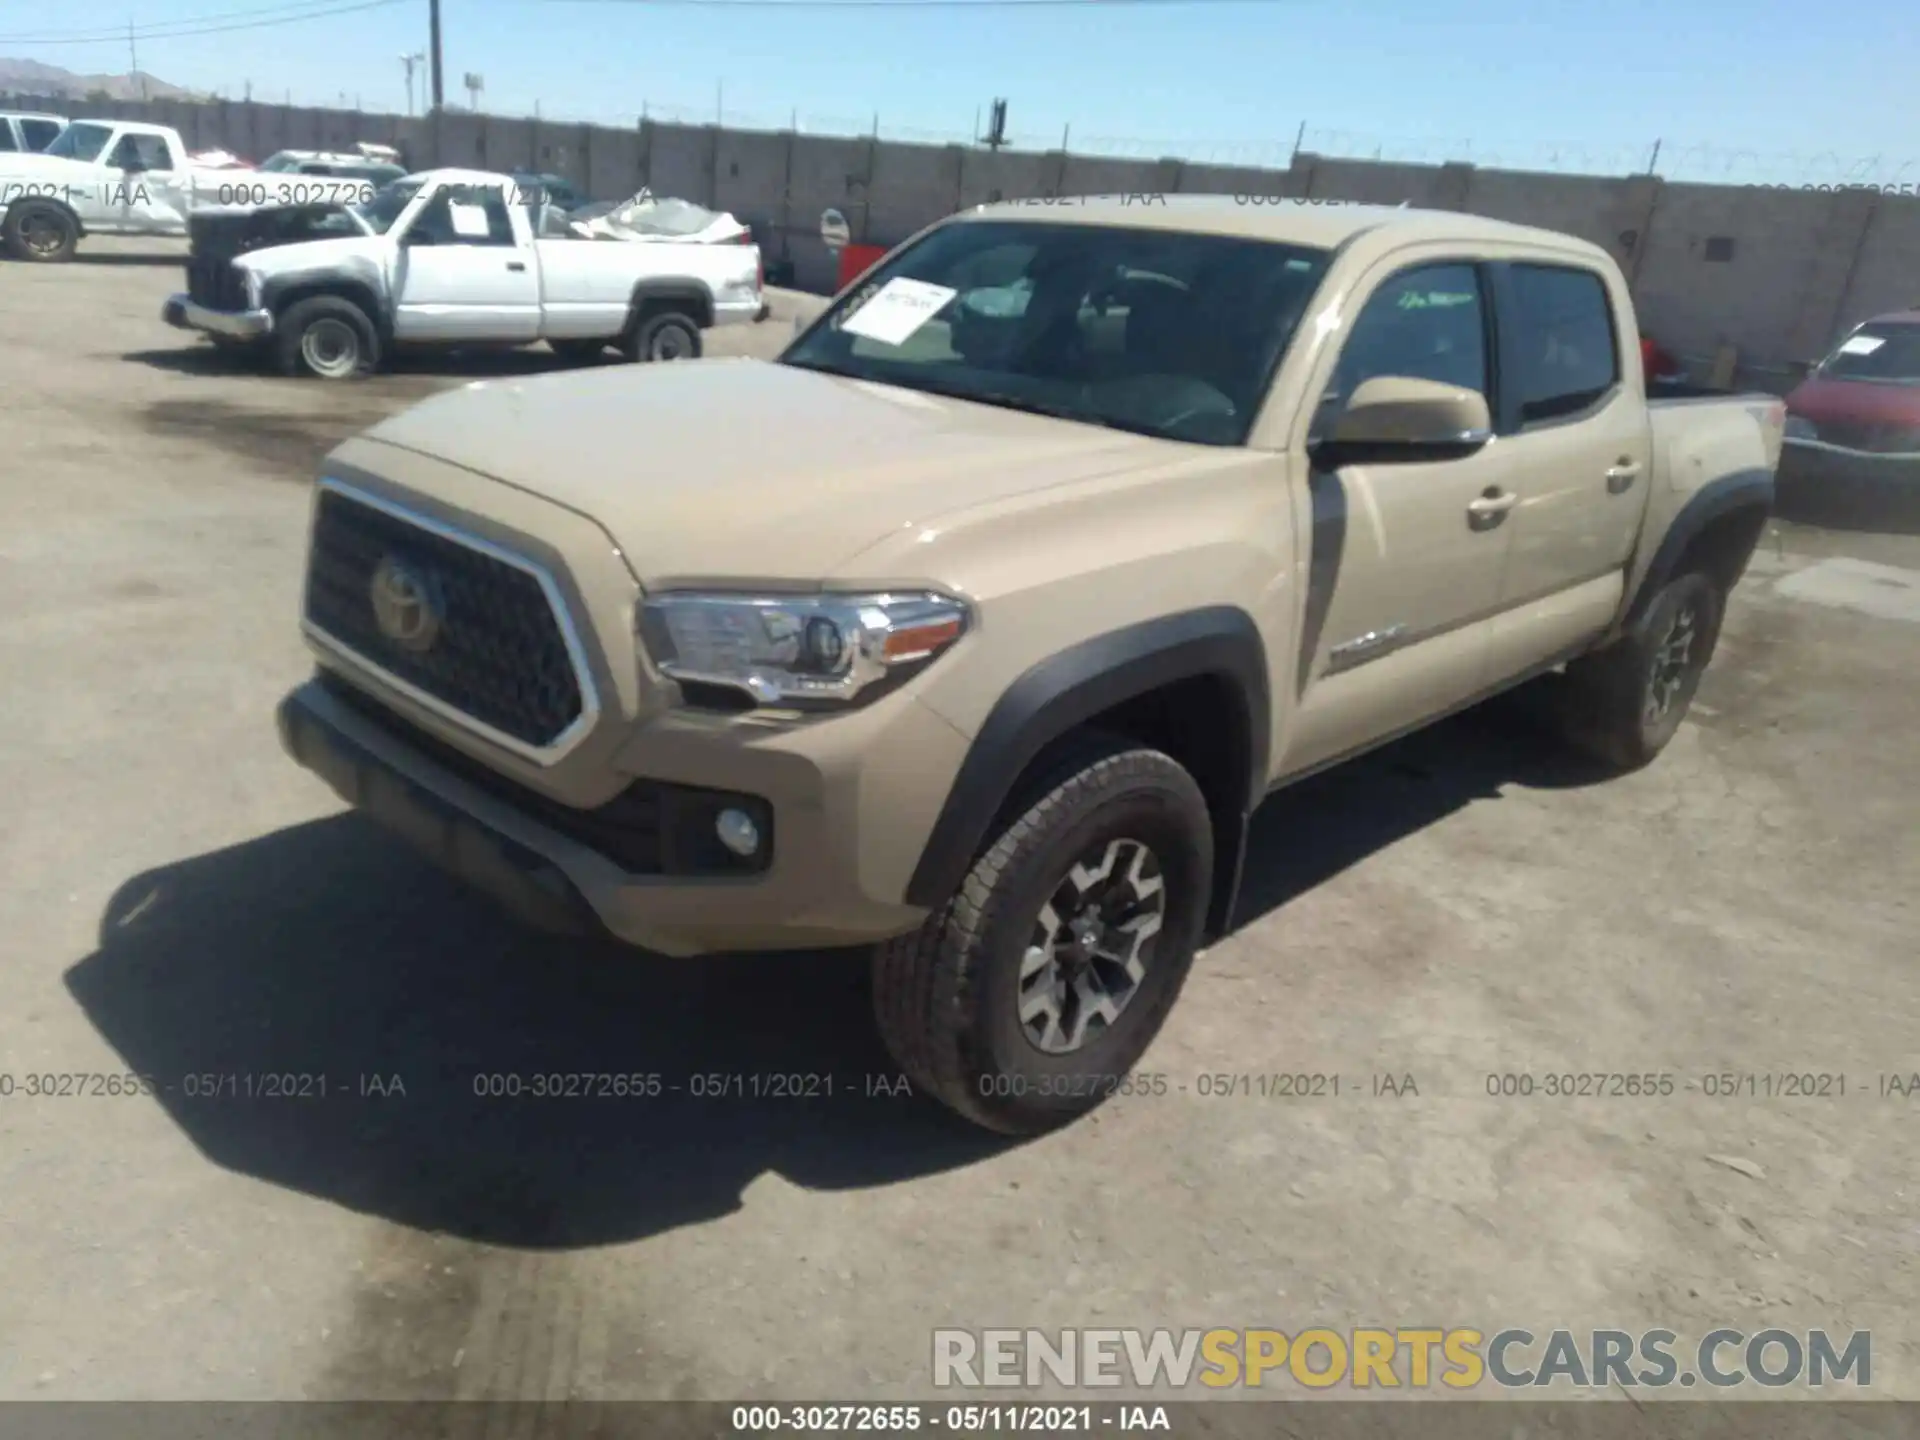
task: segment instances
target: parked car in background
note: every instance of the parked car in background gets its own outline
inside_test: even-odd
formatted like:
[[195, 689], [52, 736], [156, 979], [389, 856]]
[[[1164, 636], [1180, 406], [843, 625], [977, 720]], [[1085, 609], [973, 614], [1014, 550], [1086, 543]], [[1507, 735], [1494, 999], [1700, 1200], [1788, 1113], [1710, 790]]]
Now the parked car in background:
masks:
[[1920, 309], [1878, 315], [1856, 327], [1788, 394], [1785, 446], [1780, 474], [1782, 512], [1807, 518], [1890, 524], [1902, 529], [1920, 526]]
[[705, 328], [766, 318], [757, 249], [646, 244], [606, 245], [541, 233], [533, 206], [512, 201], [520, 193], [510, 175], [450, 168], [409, 176], [358, 205], [207, 209], [193, 215], [187, 292], [171, 297], [162, 310], [166, 322], [232, 344], [260, 344], [284, 373], [342, 380], [376, 369], [397, 346], [512, 347], [544, 341], [561, 356], [587, 361], [614, 347], [639, 362], [697, 358]]
[[586, 195], [563, 176], [549, 173], [516, 172], [511, 177], [524, 202], [530, 196], [538, 196], [544, 203], [569, 212], [589, 203]]
[[0, 112], [0, 153], [42, 152], [69, 122], [66, 117], [36, 112]]
[[176, 129], [142, 122], [82, 119], [66, 125], [42, 153], [0, 153], [0, 246], [17, 259], [47, 263], [70, 261], [84, 235], [185, 236], [190, 213], [208, 207], [349, 202], [370, 198], [384, 181], [403, 171], [384, 155], [337, 157], [361, 174], [303, 173], [300, 158], [303, 152], [281, 152], [276, 170], [235, 168], [225, 153], [205, 168], [198, 165]]
[[403, 165], [383, 154], [371, 155], [365, 152], [374, 149], [391, 153], [388, 147], [362, 146], [358, 152], [326, 152], [283, 150], [271, 156], [257, 168], [264, 174], [299, 174], [367, 180], [376, 186], [383, 186], [403, 177], [407, 172]]

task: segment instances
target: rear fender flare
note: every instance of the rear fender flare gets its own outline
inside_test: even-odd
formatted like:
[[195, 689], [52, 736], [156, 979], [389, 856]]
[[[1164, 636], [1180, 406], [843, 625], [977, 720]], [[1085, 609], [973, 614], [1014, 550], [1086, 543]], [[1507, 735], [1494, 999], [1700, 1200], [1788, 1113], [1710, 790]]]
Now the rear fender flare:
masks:
[[714, 317], [714, 299], [709, 290], [697, 281], [683, 277], [638, 281], [631, 296], [627, 321], [628, 334], [636, 327], [649, 302], [672, 302], [676, 307], [685, 309], [696, 321], [702, 329], [711, 328]]
[[1773, 473], [1762, 468], [1733, 472], [1707, 483], [1687, 501], [1667, 528], [1639, 585], [1629, 598], [1609, 638], [1625, 632], [1639, 621], [1660, 591], [1675, 577], [1681, 560], [1694, 541], [1714, 522], [1740, 511], [1753, 511], [1763, 516], [1771, 514], [1774, 506], [1775, 481]]

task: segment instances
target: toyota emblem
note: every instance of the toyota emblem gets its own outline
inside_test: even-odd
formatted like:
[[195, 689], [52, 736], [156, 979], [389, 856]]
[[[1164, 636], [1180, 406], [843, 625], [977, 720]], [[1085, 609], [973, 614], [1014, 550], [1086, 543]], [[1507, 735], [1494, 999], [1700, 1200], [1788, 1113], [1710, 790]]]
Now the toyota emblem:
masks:
[[382, 634], [405, 650], [421, 653], [431, 649], [439, 633], [444, 612], [432, 575], [392, 555], [383, 557], [375, 569], [370, 586], [370, 598], [376, 622]]

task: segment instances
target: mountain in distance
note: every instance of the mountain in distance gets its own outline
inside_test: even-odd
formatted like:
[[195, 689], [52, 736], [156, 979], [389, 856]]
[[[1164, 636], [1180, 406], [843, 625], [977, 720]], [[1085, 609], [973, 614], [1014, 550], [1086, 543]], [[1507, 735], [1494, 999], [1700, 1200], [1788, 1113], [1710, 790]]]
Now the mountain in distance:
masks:
[[143, 72], [112, 74], [79, 74], [60, 67], [29, 60], [0, 57], [0, 95], [55, 97], [76, 100], [105, 98], [111, 100], [170, 99], [192, 100], [208, 97], [198, 92], [166, 82]]

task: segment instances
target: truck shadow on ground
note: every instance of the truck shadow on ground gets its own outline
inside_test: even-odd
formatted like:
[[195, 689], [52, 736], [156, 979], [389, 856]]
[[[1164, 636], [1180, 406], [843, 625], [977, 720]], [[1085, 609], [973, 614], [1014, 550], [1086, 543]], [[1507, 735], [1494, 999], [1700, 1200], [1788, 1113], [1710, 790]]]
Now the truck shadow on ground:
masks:
[[377, 386], [392, 377], [434, 378], [455, 381], [547, 375], [622, 363], [613, 350], [594, 362], [565, 359], [541, 347], [448, 351], [432, 349], [408, 350], [392, 355], [383, 373], [357, 380], [327, 382], [286, 377], [275, 371], [270, 357], [257, 350], [225, 348], [184, 336], [178, 347], [129, 351], [117, 358], [171, 373], [207, 376], [252, 377], [279, 385], [347, 390]]
[[[888, 1184], [985, 1159], [1009, 1143], [969, 1129], [923, 1098], [903, 1093], [869, 1019], [864, 955], [838, 951], [673, 961], [524, 931], [359, 817], [341, 814], [143, 873], [118, 890], [101, 921], [97, 950], [67, 972], [68, 989], [129, 1070], [153, 1079], [157, 1101], [206, 1156], [226, 1168], [423, 1230], [522, 1248], [572, 1248], [632, 1240], [732, 1212], [750, 1181], [769, 1170], [810, 1189]], [[1475, 712], [1288, 793], [1260, 815], [1241, 917], [1245, 924], [1377, 850], [1511, 784], [1580, 784], [1578, 775], [1512, 723]], [[528, 1092], [545, 1075], [571, 1096], [492, 1095], [509, 1084]], [[804, 1098], [768, 1094], [780, 1076], [820, 1093]]]
[[1558, 676], [1548, 676], [1402, 739], [1371, 754], [1309, 778], [1276, 794], [1254, 815], [1234, 926], [1242, 929], [1398, 840], [1411, 836], [1476, 803], [1499, 801], [1504, 788], [1567, 789], [1605, 782], [1612, 772], [1572, 750], [1556, 731], [1553, 717], [1560, 700]]
[[[868, 1094], [870, 1076], [899, 1083], [869, 1020], [863, 955], [829, 952], [676, 961], [528, 932], [355, 815], [302, 824], [138, 876], [117, 892], [101, 922], [98, 950], [67, 972], [69, 990], [131, 1071], [154, 1078], [157, 1101], [206, 1156], [224, 1167], [417, 1228], [502, 1245], [560, 1249], [636, 1239], [731, 1212], [753, 1178], [770, 1169], [805, 1187], [829, 1189], [881, 1185], [967, 1163], [1005, 1146], [911, 1095]], [[278, 1076], [305, 1097], [263, 1097], [257, 1077]], [[558, 1099], [525, 1093], [557, 1075]], [[782, 1076], [810, 1096], [772, 1095]]]

